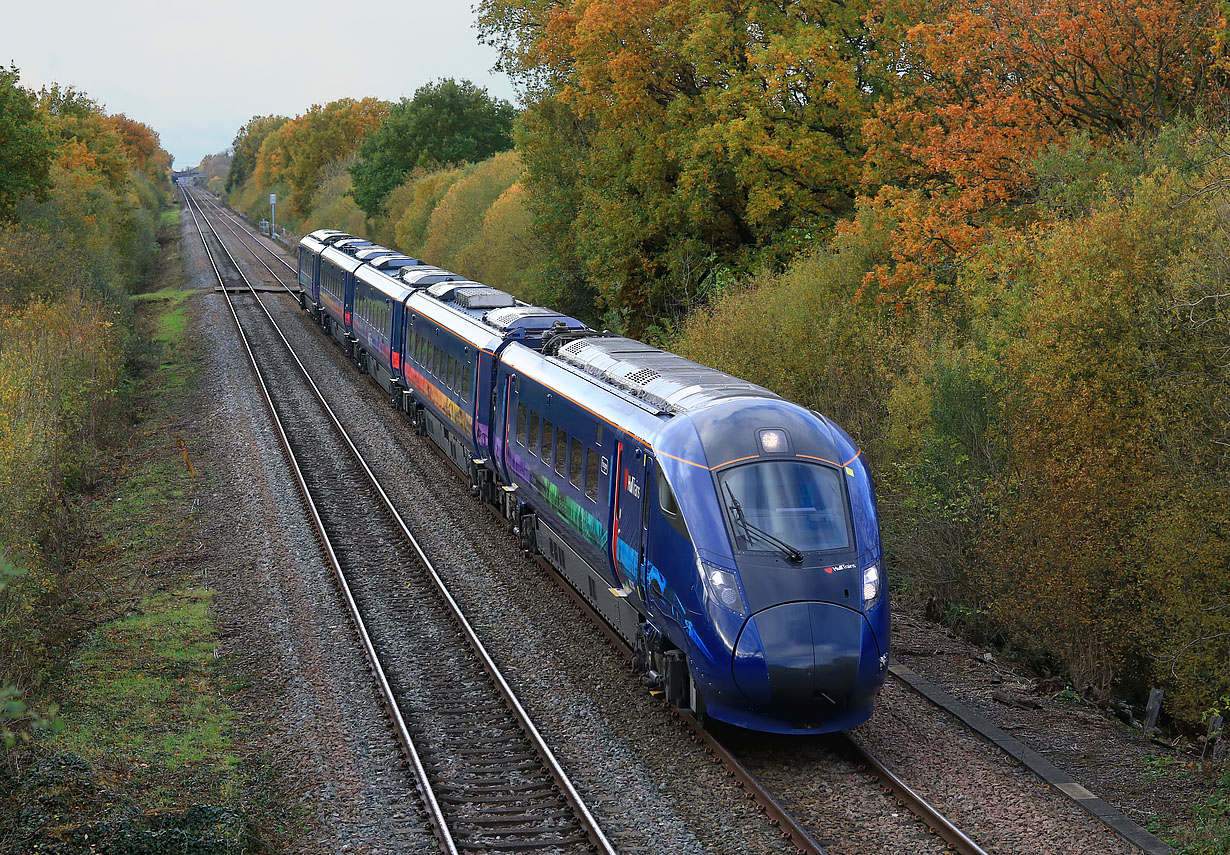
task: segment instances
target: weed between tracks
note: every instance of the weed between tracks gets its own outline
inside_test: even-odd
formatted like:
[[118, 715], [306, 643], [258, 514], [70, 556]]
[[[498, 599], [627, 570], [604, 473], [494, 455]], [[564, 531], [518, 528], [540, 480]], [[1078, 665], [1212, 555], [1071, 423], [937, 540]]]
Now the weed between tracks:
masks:
[[[166, 241], [154, 291], [136, 295], [134, 303], [143, 343], [131, 432], [99, 488], [79, 500], [80, 546], [65, 600], [76, 599], [76, 606], [61, 609], [65, 626], [58, 656], [49, 665], [40, 703], [58, 706], [63, 732], [41, 740], [10, 760], [9, 774], [0, 775], [0, 851], [43, 853], [110, 852], [167, 852], [220, 855], [254, 850], [241, 807], [245, 782], [230, 738], [235, 715], [226, 698], [231, 687], [214, 659], [219, 636], [210, 611], [213, 591], [200, 586], [204, 566], [194, 562], [192, 498], [196, 481], [185, 462], [194, 456], [193, 437], [179, 424], [197, 361], [186, 332], [193, 291], [185, 290], [178, 241]], [[173, 215], [162, 220], [176, 234]]]

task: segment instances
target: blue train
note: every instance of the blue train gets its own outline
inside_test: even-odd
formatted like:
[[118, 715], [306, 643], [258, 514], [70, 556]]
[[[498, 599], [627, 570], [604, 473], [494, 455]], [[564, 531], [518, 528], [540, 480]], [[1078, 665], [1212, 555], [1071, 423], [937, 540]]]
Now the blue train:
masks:
[[347, 353], [469, 478], [474, 492], [500, 509], [525, 548], [541, 552], [631, 645], [648, 682], [698, 714], [745, 728], [782, 733], [815, 733], [850, 728], [868, 719], [888, 669], [889, 605], [872, 479], [853, 440], [832, 421], [748, 382], [630, 339], [589, 328], [581, 322], [343, 232], [320, 229], [300, 241], [298, 270], [302, 306]]

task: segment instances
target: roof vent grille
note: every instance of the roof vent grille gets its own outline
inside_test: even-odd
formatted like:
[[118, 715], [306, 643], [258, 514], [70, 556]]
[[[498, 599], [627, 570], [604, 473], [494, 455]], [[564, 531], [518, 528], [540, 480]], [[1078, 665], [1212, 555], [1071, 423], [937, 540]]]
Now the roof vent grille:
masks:
[[657, 379], [661, 376], [659, 372], [651, 368], [644, 368], [631, 372], [627, 377], [628, 381], [640, 385], [646, 385], [652, 381]]

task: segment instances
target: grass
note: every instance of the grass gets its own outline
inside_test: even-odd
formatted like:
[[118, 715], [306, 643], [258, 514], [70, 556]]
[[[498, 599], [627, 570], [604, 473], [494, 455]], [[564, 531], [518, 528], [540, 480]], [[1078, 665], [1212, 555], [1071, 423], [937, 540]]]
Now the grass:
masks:
[[[137, 614], [103, 624], [92, 633], [72, 662], [64, 693], [70, 699], [61, 710], [67, 726], [60, 739], [60, 750], [93, 759], [118, 778], [129, 778], [135, 769], [162, 769], [206, 782], [218, 781], [216, 788], [224, 798], [234, 792], [236, 761], [227, 736], [234, 714], [212, 690], [216, 631], [207, 610], [214, 592], [204, 589], [183, 589], [144, 596], [136, 607]], [[183, 781], [154, 788], [147, 809], [171, 808], [177, 804]]]
[[160, 227], [178, 227], [180, 211], [179, 206], [174, 206], [162, 212], [159, 223]]
[[1182, 829], [1161, 835], [1174, 847], [1176, 855], [1230, 855], [1230, 761], [1223, 761], [1214, 772], [1214, 782], [1212, 791], [1193, 806], [1192, 821]]

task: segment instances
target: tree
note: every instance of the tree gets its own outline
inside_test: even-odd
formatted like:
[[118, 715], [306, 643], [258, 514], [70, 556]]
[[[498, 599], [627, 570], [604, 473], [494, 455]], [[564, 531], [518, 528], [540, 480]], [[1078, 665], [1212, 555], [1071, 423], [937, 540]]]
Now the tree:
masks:
[[[573, 245], [609, 314], [609, 324], [636, 334], [661, 317], [676, 322], [689, 303], [678, 296], [698, 293], [730, 266], [743, 271], [780, 264], [852, 211], [861, 183], [862, 127], [880, 86], [870, 72], [865, 0], [839, 4], [824, 0], [771, 4], [730, 3], [725, 0], [485, 0], [478, 8], [485, 37], [502, 50], [502, 64], [528, 93], [528, 112], [521, 138], [534, 209], [552, 214], [544, 229], [556, 230], [563, 207], [576, 206], [564, 216], [569, 232], [548, 244], [563, 254]], [[564, 171], [553, 165], [561, 138], [579, 155], [572, 186], [537, 179]]]
[[258, 155], [266, 137], [290, 121], [286, 116], [254, 116], [238, 131], [233, 141], [233, 153], [225, 183], [225, 189], [230, 192], [243, 184], [256, 168]]
[[488, 95], [486, 91], [465, 80], [460, 82], [448, 78], [418, 88], [411, 100], [404, 98], [391, 107], [382, 125], [359, 145], [359, 161], [351, 168], [354, 198], [369, 215], [376, 215], [389, 192], [402, 183], [413, 169], [456, 165], [480, 161], [513, 147], [511, 133], [515, 110], [508, 102]]
[[305, 217], [310, 210], [312, 198], [324, 171], [329, 165], [357, 150], [362, 140], [382, 122], [388, 111], [388, 103], [371, 97], [359, 100], [345, 98], [323, 105], [313, 105], [308, 111], [269, 133], [260, 146], [253, 175], [259, 186], [269, 188], [283, 181], [290, 185], [289, 202], [292, 212]]
[[0, 67], [0, 222], [13, 219], [17, 201], [25, 194], [43, 195], [51, 187], [50, 168], [56, 146], [44, 117], [39, 111], [36, 96], [19, 86], [19, 71], [14, 65], [7, 69]]
[[879, 187], [876, 205], [899, 219], [892, 260], [866, 277], [885, 300], [908, 301], [949, 287], [957, 265], [985, 238], [988, 226], [1002, 221], [1033, 188], [1032, 162], [1044, 149], [1086, 129], [1101, 140], [1148, 135], [1179, 115], [1223, 111], [1225, 18], [1217, 3], [1174, 0], [996, 0], [974, 5], [940, 2], [929, 19], [905, 27], [901, 20], [917, 14], [916, 0], [883, 0], [882, 25], [872, 30], [882, 52], [895, 67], [894, 94], [866, 124], [868, 180]]

